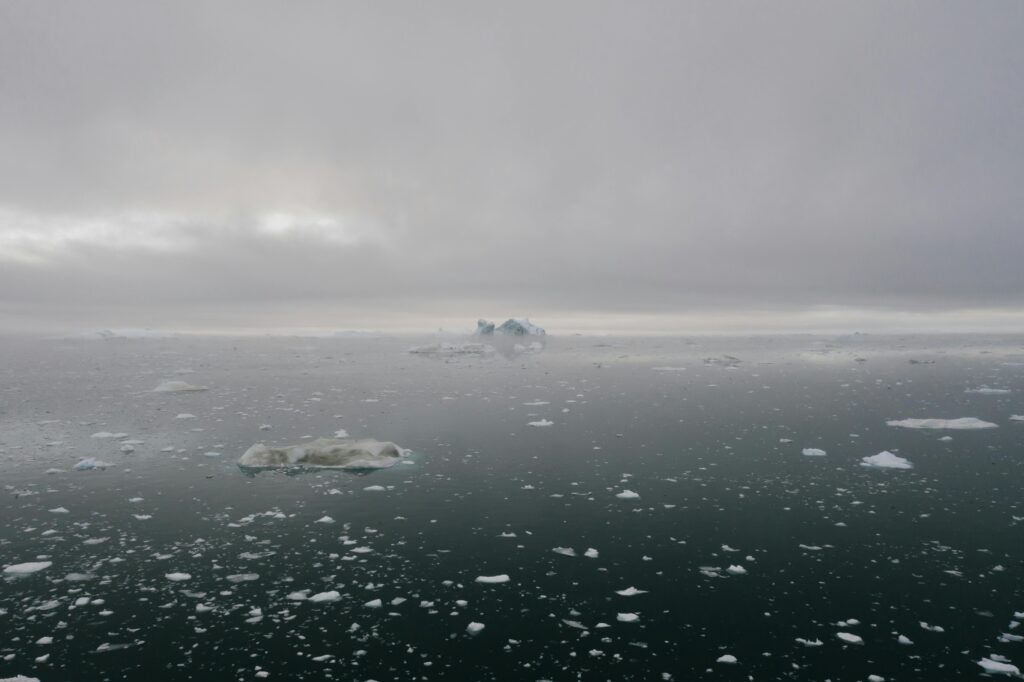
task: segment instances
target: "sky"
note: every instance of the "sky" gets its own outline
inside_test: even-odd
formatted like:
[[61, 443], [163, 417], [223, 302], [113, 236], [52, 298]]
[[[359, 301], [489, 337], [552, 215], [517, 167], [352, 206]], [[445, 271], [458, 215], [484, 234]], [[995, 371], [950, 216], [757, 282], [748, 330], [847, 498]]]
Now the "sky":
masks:
[[46, 2], [7, 0], [0, 4], [0, 332], [142, 327], [195, 331], [364, 328], [404, 330], [473, 327], [477, 317], [527, 316], [552, 330], [726, 331], [844, 329], [1022, 330], [1024, 322], [1024, 2], [684, 2], [672, 1], [360, 2]]

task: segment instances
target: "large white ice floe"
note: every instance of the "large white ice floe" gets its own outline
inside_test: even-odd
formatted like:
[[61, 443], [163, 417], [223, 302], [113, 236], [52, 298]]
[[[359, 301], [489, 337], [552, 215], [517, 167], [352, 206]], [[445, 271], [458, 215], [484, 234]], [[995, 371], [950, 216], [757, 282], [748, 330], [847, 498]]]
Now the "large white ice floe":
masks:
[[393, 443], [374, 440], [330, 439], [320, 438], [305, 444], [276, 447], [260, 443], [252, 446], [242, 455], [238, 462], [239, 466], [254, 468], [279, 468], [296, 467], [319, 468], [336, 468], [350, 470], [360, 470], [390, 468], [399, 462], [409, 453]]
[[997, 428], [997, 424], [972, 417], [963, 417], [954, 419], [940, 419], [936, 418], [892, 420], [886, 421], [887, 425], [892, 426], [913, 429], [944, 429], [967, 430]]
[[801, 453], [805, 456], [824, 456], [827, 454], [825, 450], [817, 448], [804, 448]]
[[29, 562], [7, 566], [2, 572], [6, 575], [28, 575], [49, 568], [53, 562], [45, 561], [40, 562]]
[[486, 344], [476, 343], [454, 343], [442, 342], [440, 343], [413, 347], [408, 350], [409, 354], [436, 356], [482, 356], [497, 352], [494, 347]]
[[498, 574], [500, 575], [488, 576], [483, 576], [483, 575], [476, 577], [475, 582], [485, 584], [499, 584], [509, 582], [510, 578], [507, 574]]
[[153, 389], [153, 392], [162, 393], [195, 392], [206, 391], [208, 387], [193, 385], [181, 380], [167, 380], [160, 383], [157, 387]]
[[860, 465], [865, 467], [876, 468], [907, 469], [912, 469], [912, 464], [906, 459], [898, 456], [888, 451], [884, 451], [872, 456], [862, 458]]

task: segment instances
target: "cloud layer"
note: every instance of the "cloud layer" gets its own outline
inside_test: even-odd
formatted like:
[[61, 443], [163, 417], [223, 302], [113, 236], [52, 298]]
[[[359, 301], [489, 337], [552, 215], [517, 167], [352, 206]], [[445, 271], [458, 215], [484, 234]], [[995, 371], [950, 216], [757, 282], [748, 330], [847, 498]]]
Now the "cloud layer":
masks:
[[726, 310], [804, 311], [821, 306], [922, 311], [1023, 308], [1024, 89], [1018, 86], [1024, 67], [1024, 6], [1013, 3], [718, 3], [634, 2], [494, 3], [42, 3], [16, 1], [0, 4], [0, 93], [0, 326], [165, 323], [198, 327], [229, 318], [233, 326], [320, 325], [329, 313], [338, 325], [491, 314], [667, 316]]

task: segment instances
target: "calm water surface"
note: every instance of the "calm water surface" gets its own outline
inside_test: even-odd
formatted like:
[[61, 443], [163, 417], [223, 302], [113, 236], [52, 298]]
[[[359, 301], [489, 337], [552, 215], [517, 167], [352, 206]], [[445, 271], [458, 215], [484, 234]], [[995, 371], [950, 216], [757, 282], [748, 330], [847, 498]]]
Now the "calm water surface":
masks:
[[[449, 355], [409, 354], [407, 348], [437, 339], [200, 339], [0, 342], [0, 566], [50, 561], [43, 571], [0, 579], [0, 678], [23, 674], [43, 680], [749, 680], [964, 680], [984, 675], [981, 658], [1024, 665], [1024, 423], [1010, 417], [1024, 414], [1024, 339], [1017, 337], [808, 337], [657, 339], [551, 337], [542, 350]], [[293, 444], [339, 431], [395, 442], [413, 452], [408, 462], [363, 476], [334, 470], [242, 472], [235, 461], [253, 443]], [[924, 430], [887, 426], [887, 419], [976, 417], [998, 426], [980, 430]], [[913, 463], [909, 470], [864, 468], [860, 461], [887, 449]], [[189, 393], [153, 393], [163, 380], [182, 380], [209, 390]], [[79, 472], [74, 465], [91, 456], [111, 466]], [[315, 603], [306, 597], [333, 591], [339, 599]], [[508, 575], [505, 583], [479, 583], [477, 576]], [[825, 456], [803, 456], [803, 448], [822, 448]]]

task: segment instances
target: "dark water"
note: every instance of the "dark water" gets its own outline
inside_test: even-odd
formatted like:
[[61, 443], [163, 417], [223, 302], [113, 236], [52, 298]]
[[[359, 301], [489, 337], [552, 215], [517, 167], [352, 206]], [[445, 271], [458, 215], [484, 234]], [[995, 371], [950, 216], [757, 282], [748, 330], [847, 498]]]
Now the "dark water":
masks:
[[[1024, 667], [1024, 612], [1024, 422], [1009, 419], [1024, 412], [1024, 339], [1004, 337], [851, 337], [664, 339], [550, 338], [544, 351], [449, 357], [409, 355], [405, 349], [428, 339], [207, 339], [5, 342], [0, 347], [0, 566], [49, 560], [46, 570], [0, 580], [0, 678], [23, 674], [44, 680], [437, 680], [619, 680], [626, 679], [963, 680], [985, 673], [976, 661], [994, 655]], [[253, 442], [296, 443], [344, 429], [352, 435], [393, 441], [414, 451], [409, 463], [363, 476], [336, 471], [244, 473], [234, 463]], [[999, 425], [983, 430], [917, 430], [886, 426], [886, 419], [976, 417]], [[886, 449], [913, 462], [910, 470], [870, 469], [858, 463]], [[165, 378], [210, 387], [198, 393], [152, 393]], [[324, 604], [288, 598], [335, 590], [341, 598]], [[72, 471], [87, 456], [114, 464], [104, 470]], [[499, 573], [511, 578], [501, 585], [474, 582]], [[984, 386], [1010, 390], [1002, 395], [966, 392]], [[828, 451], [822, 458], [801, 455], [809, 446]], [[862, 644], [845, 643], [836, 633], [856, 634]], [[102, 431], [127, 434], [119, 438], [91, 438]], [[122, 441], [145, 441], [123, 454]], [[631, 586], [646, 593], [620, 597]]]

